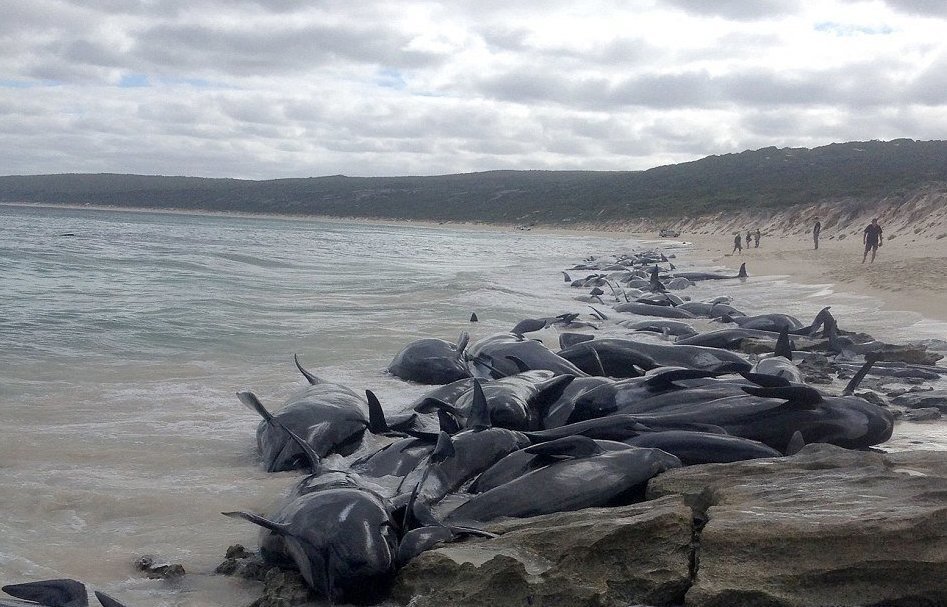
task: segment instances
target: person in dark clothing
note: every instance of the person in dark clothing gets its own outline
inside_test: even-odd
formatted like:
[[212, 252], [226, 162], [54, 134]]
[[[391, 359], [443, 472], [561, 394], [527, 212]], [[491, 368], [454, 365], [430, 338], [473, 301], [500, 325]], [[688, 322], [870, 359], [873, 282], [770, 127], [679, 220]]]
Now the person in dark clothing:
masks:
[[752, 233], [748, 230], [746, 234], [746, 241], [745, 239], [746, 248], [750, 248], [751, 243], [752, 239]]
[[754, 234], [754, 248], [758, 248], [761, 235], [761, 231], [757, 228]]
[[865, 229], [863, 235], [863, 240], [865, 247], [863, 258], [863, 264], [866, 261], [869, 251], [871, 252], [871, 263], [875, 260], [877, 250], [883, 243], [882, 228], [878, 223], [878, 219], [874, 218], [870, 224]]
[[821, 223], [818, 217], [816, 220], [813, 230], [814, 249], [818, 251], [819, 245], [819, 237], [821, 230]]
[[742, 247], [741, 234], [737, 233], [734, 240], [734, 248], [731, 254], [738, 252], [742, 253]]

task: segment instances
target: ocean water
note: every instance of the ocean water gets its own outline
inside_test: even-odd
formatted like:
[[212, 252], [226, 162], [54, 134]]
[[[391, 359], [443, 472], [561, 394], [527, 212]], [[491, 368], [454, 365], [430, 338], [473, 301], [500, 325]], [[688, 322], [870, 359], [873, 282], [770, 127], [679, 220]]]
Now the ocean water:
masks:
[[[256, 528], [218, 514], [233, 509], [264, 511], [298, 476], [293, 473], [266, 474], [255, 456], [255, 430], [260, 418], [237, 401], [235, 392], [249, 388], [273, 409], [306, 382], [293, 365], [294, 353], [310, 371], [358, 390], [373, 389], [388, 410], [398, 410], [428, 389], [387, 376], [384, 369], [401, 347], [414, 339], [430, 336], [453, 340], [464, 330], [475, 339], [506, 330], [522, 318], [591, 311], [563, 281], [561, 271], [590, 255], [609, 255], [657, 245], [687, 264], [687, 244], [635, 241], [618, 234], [568, 234], [513, 230], [16, 206], [0, 207], [0, 475], [0, 584], [70, 576], [133, 605], [187, 606], [248, 604], [258, 590], [253, 584], [212, 574], [230, 544], [256, 545]], [[828, 304], [844, 328], [857, 328], [894, 342], [947, 337], [947, 326], [912, 315], [879, 311], [873, 299], [836, 293], [830, 285], [799, 287], [780, 277], [753, 277], [747, 282], [702, 283], [684, 293], [695, 299], [727, 294], [748, 313], [783, 311], [808, 319]], [[901, 425], [891, 446], [947, 449], [946, 423]], [[189, 575], [172, 581], [144, 579], [133, 563], [144, 554], [184, 566]], [[555, 332], [549, 329], [540, 336], [555, 348]]]

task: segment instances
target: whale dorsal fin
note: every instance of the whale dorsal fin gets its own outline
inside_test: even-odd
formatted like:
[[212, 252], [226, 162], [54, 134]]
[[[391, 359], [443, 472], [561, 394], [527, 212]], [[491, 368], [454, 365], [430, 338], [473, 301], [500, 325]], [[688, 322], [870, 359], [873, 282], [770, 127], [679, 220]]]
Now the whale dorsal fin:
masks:
[[454, 456], [455, 452], [452, 439], [448, 433], [444, 431], [441, 431], [438, 436], [436, 445], [430, 455], [430, 459], [431, 463], [441, 463]]
[[774, 355], [778, 356], [782, 356], [791, 361], [792, 359], [792, 349], [789, 337], [789, 330], [788, 325], [784, 325], [780, 332], [779, 336], [776, 343]]
[[483, 430], [492, 427], [488, 403], [479, 380], [475, 379], [473, 389], [473, 402], [471, 407], [470, 414], [467, 420], [466, 427], [476, 430]]
[[805, 441], [802, 433], [797, 429], [793, 434], [786, 448], [785, 453], [786, 456], [794, 455], [800, 451], [805, 445]]
[[457, 417], [445, 410], [439, 409], [437, 413], [439, 424], [439, 429], [442, 431], [452, 435], [460, 432], [461, 428]]
[[380, 402], [374, 393], [370, 390], [365, 390], [369, 413], [369, 430], [374, 434], [382, 434], [389, 433], [391, 430], [388, 424], [382, 407]]

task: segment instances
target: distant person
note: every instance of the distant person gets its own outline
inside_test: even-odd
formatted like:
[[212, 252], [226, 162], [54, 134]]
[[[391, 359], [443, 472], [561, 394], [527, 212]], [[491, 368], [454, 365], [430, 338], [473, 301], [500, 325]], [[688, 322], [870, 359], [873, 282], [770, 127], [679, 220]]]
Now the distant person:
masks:
[[761, 231], [757, 228], [754, 234], [754, 248], [758, 248], [761, 235]]
[[819, 218], [817, 218], [814, 225], [813, 230], [814, 249], [818, 251], [819, 245], [819, 238], [821, 230], [821, 223]]
[[748, 230], [746, 234], [746, 241], [745, 239], [746, 248], [749, 248], [752, 240], [752, 235], [750, 231]]
[[736, 253], [738, 250], [742, 254], [742, 248], [741, 234], [737, 233], [734, 240], [734, 248], [731, 254]]
[[871, 252], [871, 263], [875, 260], [877, 249], [883, 245], [882, 227], [878, 223], [878, 219], [874, 218], [870, 224], [865, 229], [863, 235], [863, 240], [865, 247], [863, 258], [863, 264], [866, 261], [869, 251]]

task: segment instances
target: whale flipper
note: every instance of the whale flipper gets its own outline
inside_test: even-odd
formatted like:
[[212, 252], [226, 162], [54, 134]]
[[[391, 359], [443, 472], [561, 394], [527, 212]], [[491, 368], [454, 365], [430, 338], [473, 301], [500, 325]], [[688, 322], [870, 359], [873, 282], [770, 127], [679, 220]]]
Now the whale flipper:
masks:
[[308, 371], [302, 366], [300, 362], [297, 354], [294, 354], [294, 361], [299, 371], [304, 375], [311, 385], [316, 385], [321, 384], [326, 382], [322, 379]]
[[44, 607], [88, 607], [88, 598], [85, 585], [75, 580], [67, 579], [52, 579], [48, 580], [2, 586], [2, 591], [16, 598], [34, 602]]

